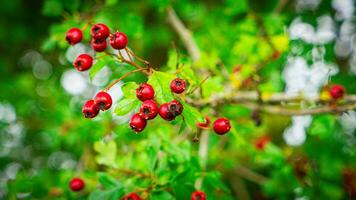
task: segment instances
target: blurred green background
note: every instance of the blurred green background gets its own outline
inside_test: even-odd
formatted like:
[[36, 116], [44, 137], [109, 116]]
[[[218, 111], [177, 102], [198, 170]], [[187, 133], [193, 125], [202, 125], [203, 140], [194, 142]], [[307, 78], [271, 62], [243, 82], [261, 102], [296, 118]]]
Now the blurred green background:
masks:
[[[84, 29], [84, 42], [69, 48], [64, 39], [66, 31], [72, 27], [85, 27], [87, 23], [104, 23], [114, 30], [119, 30], [127, 33], [130, 48], [163, 71], [173, 71], [176, 61], [176, 47], [180, 54], [180, 62], [188, 66], [192, 65], [192, 61], [182, 41], [167, 20], [167, 8], [172, 7], [185, 25], [191, 31], [200, 51], [200, 59], [194, 64], [195, 82], [205, 78], [198, 72], [207, 71], [213, 76], [203, 85], [204, 97], [210, 97], [216, 92], [222, 91], [227, 80], [240, 90], [259, 90], [268, 93], [302, 91], [311, 95], [319, 94], [329, 82], [344, 85], [349, 94], [356, 94], [355, 11], [355, 3], [351, 0], [209, 0], [205, 1], [189, 0], [149, 0], [145, 1], [111, 0], [86, 1], [82, 0], [50, 0], [44, 1], [13, 0], [0, 2], [0, 152], [0, 199], [118, 199], [126, 193], [137, 191], [147, 199], [188, 199], [195, 188], [205, 191], [210, 199], [353, 199], [356, 194], [355, 147], [356, 113], [352, 111], [338, 115], [320, 115], [300, 119], [264, 114], [260, 115], [261, 125], [255, 123], [256, 119], [251, 117], [253, 111], [241, 106], [226, 104], [214, 110], [208, 107], [200, 110], [203, 115], [211, 115], [215, 112], [232, 120], [233, 128], [230, 135], [220, 137], [207, 130], [197, 135], [209, 134], [207, 156], [202, 156], [200, 143], [191, 142], [196, 130], [187, 129], [178, 134], [182, 122], [180, 118], [171, 124], [159, 119], [155, 120], [140, 134], [133, 134], [127, 124], [130, 113], [120, 116], [107, 111], [94, 120], [83, 119], [81, 111], [83, 103], [110, 82], [133, 68], [107, 60], [93, 72], [81, 73], [74, 71], [71, 63], [78, 52], [89, 51], [89, 28]], [[86, 182], [86, 189], [78, 194], [68, 190], [68, 181], [75, 176], [81, 176]], [[147, 78], [138, 74], [124, 80], [142, 83]], [[248, 78], [258, 75], [261, 80], [258, 85], [248, 83]], [[256, 143], [268, 135], [267, 145], [260, 149]], [[118, 85], [115, 100], [119, 100], [123, 93]], [[264, 66], [260, 71], [255, 70], [260, 63]], [[296, 78], [288, 82], [288, 73]], [[154, 188], [148, 191], [141, 188], [148, 188], [154, 183]], [[147, 174], [155, 178], [143, 178], [142, 174]], [[307, 76], [303, 67], [311, 70]], [[285, 130], [294, 130], [292, 136]]]

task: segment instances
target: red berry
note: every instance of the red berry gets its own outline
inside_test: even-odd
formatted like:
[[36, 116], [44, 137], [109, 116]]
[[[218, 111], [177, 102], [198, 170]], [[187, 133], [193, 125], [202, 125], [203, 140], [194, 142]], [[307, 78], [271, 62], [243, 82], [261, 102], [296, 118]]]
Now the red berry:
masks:
[[143, 117], [141, 113], [137, 113], [133, 115], [130, 120], [129, 124], [130, 126], [135, 132], [139, 132], [143, 131], [146, 126], [147, 122], [147, 120], [143, 118]]
[[174, 116], [177, 116], [181, 114], [183, 110], [183, 105], [179, 102], [180, 101], [174, 100], [170, 102], [169, 103], [169, 110], [172, 114], [173, 113]]
[[104, 24], [99, 23], [97, 24], [96, 24], [92, 26], [90, 31], [93, 38], [97, 40], [104, 40], [110, 35], [110, 31], [108, 27]]
[[120, 32], [116, 32], [116, 33], [110, 35], [110, 42], [111, 46], [115, 49], [124, 49], [126, 46], [128, 42], [128, 38], [127, 37], [124, 33]]
[[191, 196], [191, 200], [206, 200], [206, 194], [202, 191], [194, 191]]
[[100, 110], [107, 110], [111, 107], [112, 103], [112, 99], [110, 95], [106, 92], [102, 91], [103, 92], [99, 92], [94, 98], [95, 103]]
[[124, 200], [141, 200], [141, 198], [135, 193], [129, 193], [131, 194], [127, 194], [124, 198]]
[[205, 122], [204, 123], [200, 123], [200, 122], [196, 124], [198, 128], [207, 129], [210, 125], [210, 118], [207, 116], [205, 116]]
[[172, 92], [179, 94], [183, 92], [184, 92], [185, 88], [186, 88], [186, 84], [184, 80], [179, 78], [175, 78], [177, 79], [172, 80], [170, 86]]
[[97, 52], [102, 52], [106, 49], [107, 45], [107, 43], [105, 39], [94, 39], [94, 37], [91, 41], [91, 45], [93, 49]]
[[175, 119], [175, 117], [174, 113], [170, 112], [169, 105], [169, 103], [163, 103], [165, 104], [161, 104], [161, 106], [159, 108], [159, 115], [165, 120], [170, 121], [174, 119]]
[[95, 103], [94, 100], [88, 100], [84, 105], [82, 109], [82, 112], [85, 118], [94, 118], [99, 113], [99, 109]]
[[81, 191], [85, 186], [85, 182], [80, 178], [75, 178], [71, 179], [71, 180], [69, 184], [70, 189], [73, 191]]
[[140, 112], [142, 115], [146, 120], [152, 119], [156, 117], [158, 113], [158, 108], [157, 103], [153, 100], [147, 100], [143, 102], [140, 108]]
[[71, 45], [77, 44], [78, 43], [82, 40], [83, 36], [83, 35], [82, 31], [78, 28], [72, 28], [67, 31], [66, 36], [65, 38], [67, 42]]
[[218, 134], [221, 135], [223, 135], [227, 133], [231, 128], [230, 121], [228, 119], [224, 118], [218, 118], [218, 119], [214, 121], [213, 126], [214, 131]]
[[75, 68], [79, 71], [84, 71], [90, 69], [93, 64], [93, 59], [90, 55], [86, 54], [82, 54], [78, 56], [75, 60], [73, 64]]
[[136, 95], [139, 100], [143, 101], [153, 99], [155, 94], [154, 91], [154, 90], [151, 85], [150, 85], [146, 83], [142, 83], [136, 90]]
[[345, 94], [345, 90], [343, 86], [341, 85], [334, 85], [329, 89], [329, 93], [332, 98], [336, 100], [337, 99], [341, 99]]
[[270, 137], [269, 136], [263, 136], [259, 138], [255, 141], [254, 145], [257, 150], [262, 150], [266, 147], [264, 146], [267, 145], [269, 143], [270, 139]]

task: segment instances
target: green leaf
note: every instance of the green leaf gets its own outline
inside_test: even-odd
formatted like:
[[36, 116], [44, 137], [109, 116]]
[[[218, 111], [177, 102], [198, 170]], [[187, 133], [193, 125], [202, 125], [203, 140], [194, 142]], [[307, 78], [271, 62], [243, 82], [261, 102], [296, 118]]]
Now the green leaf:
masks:
[[44, 5], [42, 9], [42, 12], [44, 15], [53, 17], [60, 16], [61, 12], [62, 14], [63, 6], [60, 0], [47, 0]]
[[122, 91], [125, 98], [132, 99], [137, 97], [135, 97], [136, 93], [136, 90], [138, 87], [137, 83], [133, 82], [126, 82], [122, 87]]
[[168, 73], [156, 71], [154, 71], [152, 75], [149, 78], [148, 82], [155, 90], [155, 98], [157, 102], [161, 104], [162, 103], [168, 102], [172, 100], [173, 100], [173, 96], [170, 90], [170, 82], [175, 78], [177, 78], [173, 75]]
[[104, 191], [99, 189], [94, 190], [90, 195], [88, 199], [91, 200], [116, 200], [120, 198], [120, 197], [124, 195], [124, 188], [122, 186], [118, 186], [120, 187], [117, 187], [107, 190]]
[[99, 176], [99, 181], [102, 186], [106, 189], [115, 188], [115, 187], [118, 188], [122, 188], [123, 186], [120, 182], [112, 177], [108, 176], [108, 174], [101, 172], [100, 172], [98, 176]]
[[105, 3], [106, 5], [110, 6], [114, 5], [119, 1], [117, 0], [106, 0]]
[[182, 66], [179, 71], [180, 71], [179, 75], [184, 79], [189, 82], [192, 86], [196, 85], [200, 82], [199, 81], [193, 70], [190, 66], [184, 65], [186, 66]]
[[119, 116], [122, 116], [127, 114], [131, 111], [134, 110], [139, 104], [141, 102], [136, 99], [132, 99], [122, 98], [118, 103], [115, 109], [115, 114]]
[[94, 150], [99, 153], [98, 154], [95, 158], [97, 163], [100, 164], [109, 166], [114, 167], [116, 167], [116, 163], [115, 163], [117, 147], [115, 142], [112, 140], [108, 142], [100, 141], [98, 141], [94, 143]]
[[210, 77], [201, 85], [203, 94], [203, 96], [207, 98], [210, 97], [211, 94], [216, 93], [223, 91], [224, 87], [223, 89], [222, 78], [220, 77]]
[[189, 105], [183, 101], [181, 101], [182, 104], [184, 108], [183, 111], [184, 120], [187, 125], [193, 130], [191, 131], [195, 131], [197, 130], [196, 123], [200, 122], [200, 123], [204, 122], [204, 116], [195, 108]]
[[[93, 79], [98, 72], [105, 66], [112, 62], [113, 60], [109, 57], [105, 56], [103, 57], [102, 57], [96, 61], [96, 62], [91, 68], [89, 72], [89, 76], [90, 80], [94, 80]], [[101, 54], [96, 55], [99, 57], [103, 55]]]
[[319, 116], [315, 117], [311, 126], [309, 130], [309, 134], [315, 136], [317, 136], [323, 138], [329, 137], [332, 133], [334, 129], [335, 121], [335, 117], [331, 115], [322, 115], [324, 116]]

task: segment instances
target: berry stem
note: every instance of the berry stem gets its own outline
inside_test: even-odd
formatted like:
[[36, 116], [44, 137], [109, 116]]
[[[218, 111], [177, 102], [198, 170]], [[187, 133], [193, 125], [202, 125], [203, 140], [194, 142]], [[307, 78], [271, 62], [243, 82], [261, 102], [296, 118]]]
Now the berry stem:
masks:
[[210, 76], [209, 75], [203, 79], [199, 84], [186, 94], [189, 95], [193, 93], [194, 93], [195, 90], [201, 87], [202, 83], [203, 85], [204, 83]]
[[105, 88], [102, 90], [106, 92], [107, 91], [113, 86], [117, 83], [119, 82], [130, 75], [135, 73], [138, 72], [146, 70], [149, 70], [145, 68], [141, 68], [139, 69], [138, 69], [128, 72], [119, 78], [115, 80], [109, 85]]

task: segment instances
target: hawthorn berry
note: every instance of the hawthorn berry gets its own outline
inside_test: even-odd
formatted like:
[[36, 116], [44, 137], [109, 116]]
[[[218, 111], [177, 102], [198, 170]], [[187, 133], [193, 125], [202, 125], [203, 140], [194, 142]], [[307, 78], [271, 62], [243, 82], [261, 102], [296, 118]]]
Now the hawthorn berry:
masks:
[[191, 200], [206, 200], [206, 196], [205, 192], [201, 191], [194, 191], [191, 196]]
[[113, 48], [116, 49], [121, 50], [119, 49], [124, 49], [126, 46], [128, 42], [128, 38], [127, 37], [124, 33], [120, 32], [116, 32], [116, 33], [110, 35], [110, 43]]
[[94, 98], [95, 103], [99, 109], [105, 111], [103, 110], [107, 110], [111, 107], [112, 103], [112, 99], [111, 96], [106, 92], [102, 91], [98, 93]]
[[68, 43], [68, 44], [73, 45], [78, 43], [82, 40], [83, 36], [83, 35], [82, 31], [78, 28], [72, 28], [67, 31], [66, 36], [65, 38]]
[[216, 133], [220, 135], [223, 135], [227, 133], [231, 128], [230, 121], [228, 119], [224, 118], [218, 118], [218, 119], [214, 121], [213, 126], [213, 128], [215, 132]]
[[135, 193], [129, 193], [131, 194], [127, 194], [124, 198], [123, 200], [141, 200], [141, 198]]
[[110, 32], [110, 31], [108, 27], [104, 24], [100, 23], [93, 25], [91, 28], [90, 32], [93, 38], [97, 40], [105, 40], [108, 36], [109, 38]]
[[88, 100], [84, 105], [82, 109], [82, 112], [85, 118], [94, 118], [99, 113], [99, 109], [95, 103], [95, 101], [91, 99], [92, 100]]
[[263, 150], [265, 147], [270, 141], [270, 137], [268, 136], [263, 136], [259, 138], [255, 141], [254, 145], [257, 150]]
[[161, 106], [159, 108], [159, 115], [165, 120], [170, 121], [174, 119], [175, 119], [175, 117], [174, 113], [171, 112], [169, 107], [169, 103], [163, 103], [165, 104], [161, 104]]
[[91, 45], [93, 49], [97, 52], [103, 52], [107, 47], [107, 43], [105, 39], [94, 39], [94, 37], [91, 41]]
[[180, 102], [176, 100], [172, 100], [168, 105], [169, 105], [169, 110], [175, 117], [181, 114], [183, 110], [183, 106]]
[[154, 90], [152, 86], [146, 83], [142, 83], [136, 90], [136, 95], [139, 100], [143, 101], [153, 99], [155, 94]]
[[71, 180], [69, 184], [70, 189], [73, 191], [81, 191], [85, 186], [85, 182], [80, 178], [77, 177], [72, 179]]
[[199, 122], [195, 125], [199, 128], [206, 129], [210, 126], [210, 117], [206, 116], [205, 117], [205, 122], [201, 123], [202, 122]]
[[329, 89], [329, 93], [331, 97], [335, 100], [337, 99], [341, 99], [345, 94], [345, 90], [343, 86], [341, 85], [334, 85]]
[[143, 131], [146, 126], [147, 122], [147, 120], [143, 117], [141, 113], [137, 113], [133, 115], [130, 120], [129, 124], [130, 126], [135, 132], [139, 132]]
[[183, 92], [184, 92], [185, 88], [186, 88], [186, 84], [184, 80], [179, 78], [175, 78], [177, 79], [172, 80], [170, 86], [171, 91], [175, 93], [179, 94]]
[[73, 64], [75, 68], [79, 71], [84, 71], [90, 69], [93, 64], [93, 59], [90, 55], [86, 54], [80, 54], [75, 60]]
[[141, 116], [147, 120], [148, 120], [152, 119], [156, 117], [158, 113], [158, 109], [159, 111], [157, 104], [154, 100], [147, 100], [143, 102], [140, 108], [140, 113], [143, 115]]

